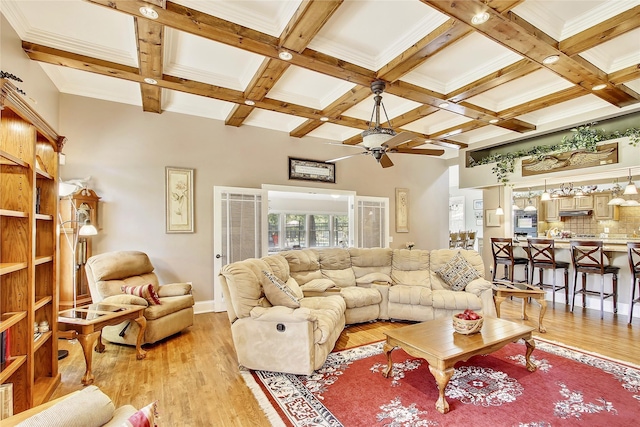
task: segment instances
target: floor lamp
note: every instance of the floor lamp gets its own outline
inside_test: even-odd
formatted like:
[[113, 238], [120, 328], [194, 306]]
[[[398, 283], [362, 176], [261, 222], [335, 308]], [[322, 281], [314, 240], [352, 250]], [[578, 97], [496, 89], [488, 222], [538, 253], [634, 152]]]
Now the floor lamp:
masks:
[[[80, 207], [76, 207], [71, 195], [80, 188], [76, 185], [60, 182], [59, 189], [59, 193], [60, 197], [68, 197], [73, 208], [74, 215], [75, 219], [63, 221], [59, 212], [60, 228], [62, 231], [64, 224], [83, 224], [79, 227], [75, 227], [71, 239], [67, 233], [64, 234], [71, 249], [72, 277], [73, 305], [73, 309], [77, 309], [77, 293], [78, 245], [80, 236], [88, 236], [97, 235], [97, 230], [95, 226], [91, 224], [89, 210], [81, 205]], [[58, 359], [62, 359], [68, 355], [68, 350], [58, 350]], [[84, 257], [86, 257], [86, 250], [82, 252]], [[81, 260], [84, 263], [86, 259]]]

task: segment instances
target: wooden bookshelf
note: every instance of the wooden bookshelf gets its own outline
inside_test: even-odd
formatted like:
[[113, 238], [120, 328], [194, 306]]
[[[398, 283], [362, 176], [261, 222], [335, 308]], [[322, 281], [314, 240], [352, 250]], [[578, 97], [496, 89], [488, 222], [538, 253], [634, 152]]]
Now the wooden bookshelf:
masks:
[[[0, 309], [0, 332], [9, 330], [10, 335], [11, 355], [0, 371], [0, 382], [13, 384], [14, 413], [19, 413], [48, 400], [60, 381], [57, 357], [58, 270], [57, 263], [58, 155], [64, 141], [23, 99], [11, 82], [0, 80]], [[34, 323], [47, 320], [51, 330], [34, 339]]]

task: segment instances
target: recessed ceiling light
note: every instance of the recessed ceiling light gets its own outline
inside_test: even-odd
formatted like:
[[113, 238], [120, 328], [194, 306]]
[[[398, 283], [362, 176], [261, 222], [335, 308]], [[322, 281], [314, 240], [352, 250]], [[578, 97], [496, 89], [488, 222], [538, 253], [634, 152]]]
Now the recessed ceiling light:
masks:
[[254, 106], [255, 104], [256, 103], [252, 100], [248, 100], [248, 99], [244, 101], [245, 104], [249, 106]]
[[439, 108], [447, 108], [449, 105], [450, 104], [446, 102], [442, 102], [444, 103], [439, 104]]
[[140, 7], [139, 10], [142, 15], [150, 19], [154, 19], [154, 20], [158, 18], [158, 14], [153, 8], [149, 7]]
[[152, 78], [146, 77], [148, 78], [144, 78], [144, 82], [149, 84], [153, 84], [153, 85], [157, 84], [157, 80], [156, 80]]
[[560, 59], [559, 55], [552, 55], [545, 58], [544, 58], [542, 62], [547, 65], [552, 64], [556, 62]]
[[491, 119], [489, 122], [489, 123], [494, 124], [500, 121], [498, 120], [500, 119]]
[[293, 56], [290, 52], [286, 51], [283, 51], [279, 52], [279, 58], [283, 60], [288, 61], [292, 59], [293, 57]]
[[471, 19], [472, 24], [477, 25], [487, 22], [490, 17], [489, 13], [485, 11], [477, 14], [473, 16], [472, 21]]
[[607, 85], [605, 84], [599, 84], [592, 87], [592, 90], [595, 91], [601, 90], [607, 87]]
[[329, 121], [329, 118], [327, 117], [322, 117], [321, 116], [320, 121], [325, 122]]

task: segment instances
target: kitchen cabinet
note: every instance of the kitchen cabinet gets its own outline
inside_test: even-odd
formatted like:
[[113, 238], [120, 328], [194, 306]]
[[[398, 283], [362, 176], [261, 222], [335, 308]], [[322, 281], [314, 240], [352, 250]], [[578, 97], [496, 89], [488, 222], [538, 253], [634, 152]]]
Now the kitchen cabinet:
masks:
[[524, 197], [520, 198], [515, 198], [513, 203], [521, 209], [523, 209], [528, 206], [529, 202], [530, 199], [531, 201], [531, 205], [533, 205], [537, 210], [538, 208], [539, 202], [539, 198], [538, 197], [534, 197], [530, 198], [531, 199]]
[[594, 209], [594, 197], [590, 195], [589, 196], [577, 197], [564, 197], [559, 199], [559, 211], [575, 210]]
[[594, 195], [594, 220], [619, 220], [619, 206], [609, 206], [608, 204], [611, 199], [611, 194], [605, 193]]
[[542, 204], [544, 207], [544, 220], [549, 222], [556, 221], [560, 221], [559, 208], [559, 199], [553, 199], [548, 201], [542, 202]]

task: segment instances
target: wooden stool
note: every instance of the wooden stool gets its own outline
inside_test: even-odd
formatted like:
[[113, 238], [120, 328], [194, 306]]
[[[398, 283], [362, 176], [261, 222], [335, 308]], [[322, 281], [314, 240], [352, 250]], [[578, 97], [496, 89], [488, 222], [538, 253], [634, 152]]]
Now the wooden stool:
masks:
[[[552, 289], [552, 301], [555, 306], [555, 294], [557, 290], [565, 289], [565, 301], [568, 305], [569, 283], [569, 262], [555, 261], [555, 241], [552, 239], [538, 238], [528, 238], [528, 254], [531, 265], [531, 284], [539, 287], [543, 289], [548, 288]], [[556, 284], [556, 269], [564, 269], [564, 286], [560, 286]], [[553, 276], [553, 280], [551, 284], [545, 284], [543, 280], [543, 270], [552, 270]], [[534, 283], [534, 274], [537, 267], [539, 270], [539, 283]]]
[[491, 238], [491, 245], [494, 263], [493, 270], [492, 279], [495, 283], [498, 264], [499, 265], [504, 265], [505, 275], [505, 279], [509, 281], [516, 282], [514, 279], [514, 267], [517, 265], [524, 265], [525, 280], [521, 282], [529, 283], [528, 266], [529, 262], [528, 258], [514, 257], [513, 252], [513, 240], [510, 238]]
[[[600, 303], [601, 319], [603, 318], [604, 308], [604, 299], [611, 297], [613, 298], [614, 313], [617, 313], [617, 276], [620, 268], [604, 264], [603, 241], [578, 241], [570, 240], [571, 255], [574, 272], [574, 290], [572, 298], [571, 307], [572, 313], [575, 303], [575, 297], [578, 293], [582, 294], [583, 302], [583, 308], [586, 307], [586, 295], [600, 296]], [[586, 289], [586, 274], [599, 274], [601, 278], [600, 292]], [[612, 274], [612, 293], [604, 294], [604, 278], [605, 274]], [[581, 290], [577, 290], [577, 281], [578, 273], [582, 273], [582, 286]]]
[[[632, 277], [631, 290], [631, 294], [629, 306], [629, 319], [628, 323], [631, 325], [634, 305], [640, 303], [640, 242], [628, 242], [627, 244], [629, 261], [630, 269]], [[635, 298], [635, 291], [637, 285], [639, 289], [638, 298]]]

